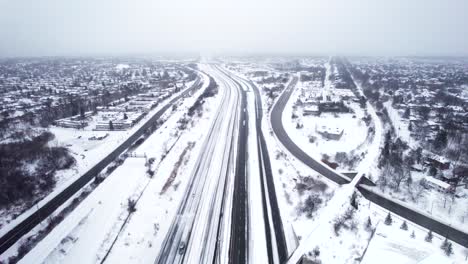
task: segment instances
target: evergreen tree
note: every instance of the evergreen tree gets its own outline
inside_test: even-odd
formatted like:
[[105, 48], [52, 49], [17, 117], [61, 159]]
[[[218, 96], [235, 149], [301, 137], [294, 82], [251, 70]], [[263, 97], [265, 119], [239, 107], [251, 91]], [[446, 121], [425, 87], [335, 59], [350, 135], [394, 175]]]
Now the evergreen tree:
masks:
[[370, 216], [369, 215], [367, 222], [365, 226], [366, 230], [370, 231], [372, 228], [372, 224]]
[[409, 119], [411, 113], [410, 108], [406, 108], [404, 114], [403, 113], [403, 118], [408, 119]]
[[444, 250], [444, 251], [447, 256], [451, 256], [449, 255], [453, 254], [453, 252], [452, 243], [450, 242], [449, 241], [445, 249]]
[[432, 236], [432, 231], [429, 231], [426, 237], [425, 236], [425, 241], [428, 242], [432, 242], [433, 234]]
[[414, 239], [415, 238], [415, 234], [413, 230], [410, 236], [410, 237]]
[[356, 209], [358, 209], [357, 198], [357, 193], [355, 192], [353, 192], [351, 199], [350, 197], [350, 202], [351, 206], [352, 206]]
[[313, 254], [315, 258], [318, 258], [320, 255], [320, 250], [318, 246], [316, 246], [313, 250]]
[[391, 215], [390, 214], [389, 212], [386, 218], [385, 217], [385, 222], [383, 222], [387, 225], [391, 225], [393, 220], [392, 219]]
[[441, 249], [445, 250], [447, 247], [449, 243], [449, 242], [447, 238], [446, 237], [441, 246]]
[[403, 221], [402, 225], [401, 225], [400, 229], [405, 230], [405, 231], [409, 229], [408, 228], [406, 221]]
[[447, 146], [448, 138], [447, 132], [444, 130], [440, 130], [437, 134], [435, 138], [433, 144], [435, 149], [436, 148], [437, 150], [441, 150], [443, 149]]

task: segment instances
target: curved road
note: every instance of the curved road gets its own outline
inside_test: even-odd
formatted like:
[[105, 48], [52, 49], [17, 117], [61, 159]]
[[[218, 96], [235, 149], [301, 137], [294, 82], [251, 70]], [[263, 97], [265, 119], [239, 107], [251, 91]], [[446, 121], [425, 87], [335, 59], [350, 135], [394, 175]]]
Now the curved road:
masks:
[[[406, 207], [398, 201], [387, 198], [376, 192], [367, 186], [367, 181], [362, 184], [358, 185], [357, 188], [365, 198], [384, 208], [434, 232], [435, 232], [468, 248], [468, 234], [411, 209]], [[298, 80], [296, 75], [281, 95], [273, 107], [270, 121], [274, 132], [279, 140], [289, 152], [306, 165], [317, 172], [340, 185], [349, 183], [350, 179], [326, 167], [326, 166], [307, 155], [301, 148], [296, 145], [288, 135], [283, 127], [282, 118], [283, 111], [289, 99]], [[367, 177], [362, 179], [366, 181]]]

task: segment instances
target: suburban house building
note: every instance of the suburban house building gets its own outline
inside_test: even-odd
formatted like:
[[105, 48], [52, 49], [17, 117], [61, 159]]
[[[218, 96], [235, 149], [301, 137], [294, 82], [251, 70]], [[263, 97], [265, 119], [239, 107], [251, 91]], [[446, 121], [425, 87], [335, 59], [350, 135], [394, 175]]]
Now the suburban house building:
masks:
[[424, 181], [427, 185], [427, 186], [436, 190], [440, 192], [448, 192], [452, 190], [452, 186], [449, 184], [445, 182], [435, 178], [431, 176], [426, 176], [425, 178], [424, 176]]
[[319, 106], [315, 104], [311, 104], [306, 106], [303, 109], [303, 115], [310, 115], [319, 116], [321, 112], [320, 113]]
[[451, 162], [444, 157], [438, 155], [432, 154], [430, 154], [430, 155], [426, 157], [425, 163], [429, 165], [431, 165], [441, 170], [444, 170], [449, 169]]
[[337, 140], [339, 140], [342, 136], [344, 132], [344, 128], [325, 126], [327, 125], [322, 125], [320, 126], [316, 126], [316, 132], [320, 134], [324, 137], [328, 139]]
[[58, 126], [66, 128], [71, 128], [80, 129], [85, 127], [89, 124], [85, 121], [81, 120], [71, 120], [68, 118], [64, 119], [57, 120], [54, 122], [56, 126]]

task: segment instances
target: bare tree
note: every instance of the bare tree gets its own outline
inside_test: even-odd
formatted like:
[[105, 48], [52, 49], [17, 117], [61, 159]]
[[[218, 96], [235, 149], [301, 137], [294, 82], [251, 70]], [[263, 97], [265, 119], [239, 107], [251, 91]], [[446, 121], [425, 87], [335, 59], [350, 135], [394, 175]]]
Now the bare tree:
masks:
[[395, 190], [398, 191], [400, 190], [400, 186], [403, 181], [408, 178], [409, 171], [407, 170], [404, 167], [400, 167], [395, 169], [393, 175], [392, 173], [392, 178]]
[[420, 180], [417, 184], [413, 184], [411, 188], [408, 189], [412, 201], [416, 202], [424, 195], [425, 191], [424, 183]]

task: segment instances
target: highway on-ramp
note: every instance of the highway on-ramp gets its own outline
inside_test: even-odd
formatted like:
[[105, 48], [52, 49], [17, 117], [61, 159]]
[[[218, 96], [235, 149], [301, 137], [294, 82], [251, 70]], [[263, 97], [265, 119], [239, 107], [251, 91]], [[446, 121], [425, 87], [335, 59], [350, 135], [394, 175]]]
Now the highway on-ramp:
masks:
[[[268, 263], [283, 263], [287, 260], [288, 252], [280, 211], [276, 195], [276, 191], [267, 144], [263, 133], [262, 126], [263, 112], [261, 95], [258, 88], [254, 83], [235, 74], [231, 73], [232, 78], [241, 86], [254, 95], [255, 108], [255, 118], [256, 142], [249, 142], [249, 144], [255, 144], [257, 149], [258, 161], [258, 168], [250, 168], [252, 170], [257, 169], [260, 177], [260, 189], [262, 200], [261, 202], [262, 206], [266, 242], [268, 259]], [[253, 226], [250, 228], [259, 228]]]
[[[421, 212], [409, 208], [399, 201], [388, 198], [375, 191], [370, 187], [365, 185], [367, 178], [362, 178], [361, 184], [357, 185], [357, 188], [365, 198], [378, 205], [415, 223], [441, 235], [462, 245], [468, 248], [468, 234], [449, 225], [435, 219]], [[336, 183], [341, 185], [349, 183], [350, 179], [332, 170], [322, 163], [314, 159], [305, 153], [300, 147], [296, 145], [286, 132], [282, 122], [282, 115], [288, 101], [298, 81], [298, 77], [294, 76], [290, 83], [277, 100], [271, 111], [271, 117], [270, 121], [274, 132], [278, 139], [289, 152], [299, 160], [312, 169]]]

